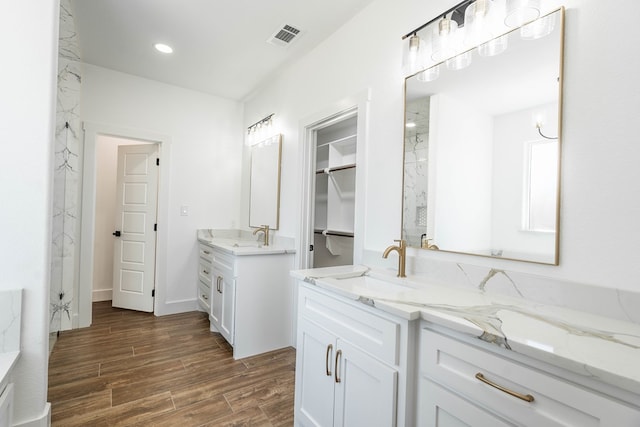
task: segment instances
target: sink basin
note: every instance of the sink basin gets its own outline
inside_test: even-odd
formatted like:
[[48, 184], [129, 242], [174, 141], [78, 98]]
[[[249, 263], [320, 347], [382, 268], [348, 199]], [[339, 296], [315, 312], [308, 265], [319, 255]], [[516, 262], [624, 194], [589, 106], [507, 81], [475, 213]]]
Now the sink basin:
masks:
[[339, 279], [335, 279], [336, 283], [348, 290], [352, 293], [365, 296], [391, 297], [399, 293], [410, 291], [416, 288], [404, 283], [399, 283], [385, 279], [382, 279], [366, 275], [362, 276]]
[[230, 246], [237, 247], [249, 247], [262, 248], [263, 244], [259, 242], [236, 241], [235, 243]]

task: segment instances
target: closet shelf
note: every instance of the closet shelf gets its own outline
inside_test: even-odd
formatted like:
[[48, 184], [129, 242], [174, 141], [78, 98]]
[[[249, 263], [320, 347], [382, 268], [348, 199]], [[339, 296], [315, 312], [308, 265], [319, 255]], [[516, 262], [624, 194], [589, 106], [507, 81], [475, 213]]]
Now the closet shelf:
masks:
[[317, 148], [324, 147], [333, 144], [337, 144], [348, 141], [354, 139], [356, 139], [357, 135], [358, 134], [353, 134], [344, 137], [333, 140], [321, 143], [317, 145]]

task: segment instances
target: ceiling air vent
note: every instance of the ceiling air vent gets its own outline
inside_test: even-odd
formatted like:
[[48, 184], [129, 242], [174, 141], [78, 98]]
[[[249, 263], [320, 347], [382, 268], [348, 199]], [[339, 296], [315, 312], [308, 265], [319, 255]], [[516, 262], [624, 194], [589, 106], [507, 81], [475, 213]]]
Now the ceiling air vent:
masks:
[[288, 46], [301, 35], [301, 30], [298, 29], [290, 25], [284, 25], [279, 29], [266, 41], [269, 43], [280, 46]]

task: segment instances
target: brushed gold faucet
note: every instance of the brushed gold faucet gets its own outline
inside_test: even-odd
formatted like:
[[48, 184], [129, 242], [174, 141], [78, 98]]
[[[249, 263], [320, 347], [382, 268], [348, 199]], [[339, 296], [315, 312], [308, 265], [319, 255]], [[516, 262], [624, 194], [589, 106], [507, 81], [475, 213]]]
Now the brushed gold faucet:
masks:
[[255, 235], [259, 232], [263, 232], [264, 236], [263, 242], [263, 246], [269, 246], [269, 225], [263, 225], [255, 230], [254, 229], [253, 235]]
[[406, 240], [393, 240], [399, 243], [397, 246], [393, 245], [386, 248], [383, 254], [383, 258], [387, 258], [390, 252], [397, 251], [399, 255], [398, 273], [397, 276], [402, 278], [406, 277], [405, 271], [406, 265]]

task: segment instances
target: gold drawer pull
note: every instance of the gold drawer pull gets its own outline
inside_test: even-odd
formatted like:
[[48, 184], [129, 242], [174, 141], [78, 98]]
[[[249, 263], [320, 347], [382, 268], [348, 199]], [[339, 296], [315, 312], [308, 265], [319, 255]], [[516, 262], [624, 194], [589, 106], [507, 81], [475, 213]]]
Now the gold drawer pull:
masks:
[[208, 300], [208, 298], [204, 293], [202, 296], [204, 300]]
[[342, 351], [341, 350], [337, 350], [335, 360], [335, 373], [334, 371], [335, 377], [335, 382], [340, 384], [341, 380], [339, 377], [339, 358], [341, 357], [342, 353]]
[[203, 269], [203, 273], [206, 275], [210, 274], [209, 273], [209, 271], [205, 269]]
[[202, 251], [205, 253], [203, 254], [209, 255], [210, 253], [210, 252], [206, 250]]
[[526, 395], [513, 391], [495, 383], [485, 378], [482, 373], [478, 372], [474, 377], [482, 382], [499, 390], [517, 398], [529, 402], [533, 402], [535, 397], [529, 394]]
[[330, 354], [333, 348], [332, 344], [330, 344], [327, 346], [325, 362], [326, 371], [326, 375], [330, 377], [332, 375], [330, 367], [330, 363], [329, 360]]

